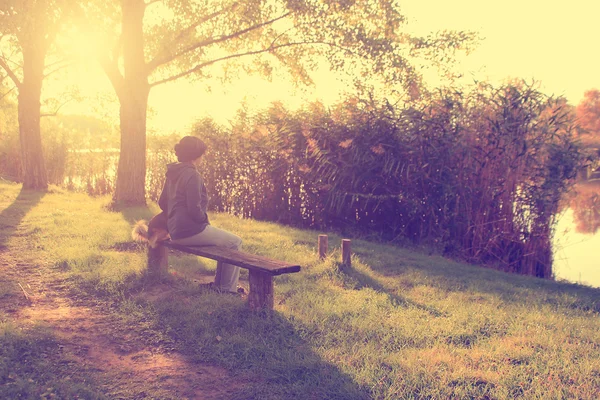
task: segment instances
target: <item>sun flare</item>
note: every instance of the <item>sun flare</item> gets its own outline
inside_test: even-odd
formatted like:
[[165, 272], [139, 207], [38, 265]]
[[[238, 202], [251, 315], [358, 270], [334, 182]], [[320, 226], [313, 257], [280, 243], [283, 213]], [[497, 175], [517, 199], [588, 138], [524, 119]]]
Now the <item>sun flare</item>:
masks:
[[103, 54], [107, 53], [110, 47], [106, 35], [103, 35], [100, 31], [85, 27], [73, 27], [62, 33], [58, 39], [57, 37], [57, 43], [62, 50], [71, 54], [78, 59], [85, 59], [96, 58]]

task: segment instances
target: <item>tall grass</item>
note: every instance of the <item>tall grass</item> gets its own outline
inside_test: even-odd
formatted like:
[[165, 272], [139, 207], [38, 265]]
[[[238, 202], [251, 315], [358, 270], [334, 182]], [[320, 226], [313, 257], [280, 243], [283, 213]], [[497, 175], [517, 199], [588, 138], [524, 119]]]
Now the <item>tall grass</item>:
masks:
[[196, 125], [196, 132], [210, 143], [203, 169], [217, 211], [227, 211], [242, 216], [288, 223], [296, 226], [359, 232], [401, 242], [407, 239], [417, 244], [424, 243], [471, 262], [492, 265], [501, 270], [548, 278], [552, 277], [551, 237], [561, 198], [573, 182], [584, 158], [573, 136], [574, 115], [563, 99], [550, 98], [531, 87], [519, 82], [498, 88], [482, 85], [470, 93], [447, 91], [433, 94], [422, 103], [396, 107], [373, 101], [350, 100], [330, 110], [316, 104], [298, 112], [290, 112], [278, 104], [251, 120], [244, 116], [227, 132], [208, 121]]

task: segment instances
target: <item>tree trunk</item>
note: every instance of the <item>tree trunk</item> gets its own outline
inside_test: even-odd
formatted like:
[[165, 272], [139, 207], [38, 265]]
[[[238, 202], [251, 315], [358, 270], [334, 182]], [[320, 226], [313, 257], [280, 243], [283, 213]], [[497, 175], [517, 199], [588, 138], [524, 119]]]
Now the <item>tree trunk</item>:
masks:
[[18, 115], [21, 152], [21, 158], [23, 177], [23, 185], [24, 189], [47, 190], [48, 186], [47, 173], [42, 148], [40, 127], [41, 105], [40, 99], [43, 76], [45, 53], [34, 45], [23, 48], [23, 83], [19, 86], [18, 105]]
[[116, 87], [120, 103], [120, 117], [121, 139], [119, 163], [117, 171], [116, 188], [113, 199], [116, 204], [141, 205], [146, 204], [145, 193], [146, 161], [146, 121], [149, 90], [148, 75], [144, 57], [143, 20], [145, 5], [143, 0], [121, 0], [122, 11], [123, 67], [122, 87]]
[[119, 162], [117, 172], [116, 189], [114, 195], [114, 201], [119, 204], [136, 205], [145, 205], [146, 151], [146, 119], [148, 95], [148, 89], [138, 88], [130, 88], [120, 99], [120, 120], [121, 138]]

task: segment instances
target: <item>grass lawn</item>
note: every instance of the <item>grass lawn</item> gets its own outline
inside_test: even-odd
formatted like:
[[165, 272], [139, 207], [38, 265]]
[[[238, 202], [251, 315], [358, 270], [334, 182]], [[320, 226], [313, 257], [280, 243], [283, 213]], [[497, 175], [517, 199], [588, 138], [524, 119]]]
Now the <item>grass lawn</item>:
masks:
[[[156, 207], [107, 211], [108, 198], [95, 198], [55, 189], [46, 194], [22, 191], [20, 185], [0, 183], [0, 398], [195, 398], [286, 399], [425, 399], [600, 398], [600, 289], [506, 274], [402, 248], [354, 239], [352, 268], [340, 268], [338, 249], [322, 262], [315, 253], [318, 233], [212, 213], [212, 224], [242, 236], [245, 251], [302, 264], [302, 272], [275, 277], [275, 312], [250, 313], [241, 297], [211, 293], [199, 288], [195, 281], [206, 281], [214, 273], [215, 262], [177, 253], [170, 256], [170, 276], [164, 283], [154, 284], [147, 279], [145, 247], [130, 242], [132, 222], [156, 214]], [[329, 234], [330, 249], [342, 238]], [[247, 285], [247, 271], [242, 271], [242, 284]], [[130, 374], [126, 380], [120, 367]]]

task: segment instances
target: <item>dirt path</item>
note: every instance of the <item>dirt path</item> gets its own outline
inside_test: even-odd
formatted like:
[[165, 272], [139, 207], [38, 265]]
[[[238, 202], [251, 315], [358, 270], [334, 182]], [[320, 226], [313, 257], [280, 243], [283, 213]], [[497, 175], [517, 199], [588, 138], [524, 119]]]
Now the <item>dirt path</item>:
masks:
[[25, 328], [41, 324], [58, 340], [61, 350], [66, 358], [94, 371], [94, 376], [98, 376], [103, 391], [109, 398], [130, 399], [160, 398], [171, 399], [229, 399], [239, 392], [241, 383], [236, 379], [231, 380], [227, 371], [221, 368], [193, 363], [180, 354], [159, 344], [150, 345], [140, 337], [144, 334], [134, 327], [122, 327], [108, 310], [106, 305], [80, 299], [74, 300], [69, 297], [67, 284], [48, 265], [32, 265], [12, 255], [3, 247], [0, 251], [0, 282], [6, 288], [9, 284], [12, 290], [0, 296], [0, 308], [17, 326]]

